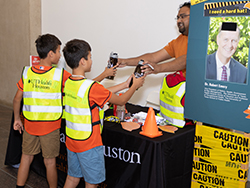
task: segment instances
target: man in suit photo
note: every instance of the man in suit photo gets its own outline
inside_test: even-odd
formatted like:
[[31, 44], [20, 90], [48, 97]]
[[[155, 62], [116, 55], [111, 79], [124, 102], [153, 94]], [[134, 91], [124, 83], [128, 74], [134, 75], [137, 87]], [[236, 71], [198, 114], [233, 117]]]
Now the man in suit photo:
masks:
[[219, 30], [217, 37], [217, 42], [218, 48], [216, 52], [207, 56], [206, 73], [206, 79], [209, 79], [225, 81], [240, 83], [246, 83], [247, 77], [247, 68], [243, 65], [234, 59], [232, 57], [236, 50], [240, 39], [240, 30], [237, 25], [237, 23], [231, 22], [223, 22]]

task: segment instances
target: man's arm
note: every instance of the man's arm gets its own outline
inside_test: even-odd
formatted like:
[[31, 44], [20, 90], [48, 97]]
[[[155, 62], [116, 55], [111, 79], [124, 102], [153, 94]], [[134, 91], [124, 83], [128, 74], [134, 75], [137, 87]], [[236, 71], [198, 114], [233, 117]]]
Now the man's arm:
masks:
[[148, 74], [155, 74], [163, 72], [172, 72], [185, 69], [186, 67], [186, 55], [181, 56], [168, 62], [163, 63], [159, 64], [160, 62], [168, 60], [172, 58], [165, 49], [161, 49], [161, 50], [151, 53], [144, 54], [140, 56], [134, 58], [122, 59], [118, 59], [119, 67], [130, 66], [137, 65], [139, 61], [139, 60], [143, 59], [145, 64], [149, 63], [154, 69], [153, 71], [148, 65], [143, 66], [142, 69], [143, 69], [142, 72], [146, 72]]
[[158, 63], [166, 60], [171, 59], [171, 57], [165, 49], [161, 49], [161, 50], [155, 52], [143, 54], [143, 55], [137, 57], [124, 59], [120, 58], [118, 60], [119, 67], [130, 66], [136, 66], [141, 59], [144, 59], [142, 60], [147, 61], [153, 64], [157, 64]]
[[155, 65], [151, 65], [155, 68], [154, 69], [153, 71], [152, 69], [147, 71], [147, 69], [150, 69], [150, 67], [149, 67], [143, 71], [145, 71], [149, 73], [147, 74], [153, 73], [155, 74], [163, 72], [172, 72], [182, 70], [186, 68], [186, 55], [183, 55], [171, 61]]

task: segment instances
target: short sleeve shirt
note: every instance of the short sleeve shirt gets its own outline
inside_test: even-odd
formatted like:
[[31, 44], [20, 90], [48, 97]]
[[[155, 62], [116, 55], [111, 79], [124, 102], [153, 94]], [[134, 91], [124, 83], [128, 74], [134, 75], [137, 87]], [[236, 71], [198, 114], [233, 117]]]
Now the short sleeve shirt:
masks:
[[[176, 58], [181, 57], [179, 56], [185, 55], [187, 54], [188, 38], [188, 36], [182, 34], [180, 35], [175, 39], [168, 43], [164, 48], [168, 53], [171, 57]], [[182, 70], [185, 75], [186, 70]]]

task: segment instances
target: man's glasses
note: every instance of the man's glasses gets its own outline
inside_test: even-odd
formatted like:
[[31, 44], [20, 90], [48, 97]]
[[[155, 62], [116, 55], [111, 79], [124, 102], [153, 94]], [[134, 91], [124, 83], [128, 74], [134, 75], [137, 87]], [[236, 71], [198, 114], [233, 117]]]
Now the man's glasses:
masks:
[[175, 19], [176, 21], [180, 19], [182, 20], [191, 14], [186, 15], [188, 14], [183, 14], [181, 15], [176, 17]]

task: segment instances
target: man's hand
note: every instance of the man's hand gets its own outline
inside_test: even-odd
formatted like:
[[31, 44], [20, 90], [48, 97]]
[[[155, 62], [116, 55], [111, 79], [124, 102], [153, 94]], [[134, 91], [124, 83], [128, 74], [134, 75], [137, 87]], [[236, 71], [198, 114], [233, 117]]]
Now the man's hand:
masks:
[[122, 68], [126, 66], [127, 66], [127, 64], [125, 60], [126, 59], [118, 58], [118, 60], [117, 64], [118, 68]]
[[149, 63], [148, 61], [144, 61], [143, 64], [144, 66], [141, 67], [143, 73], [144, 71], [144, 74], [148, 75], [149, 74], [153, 74], [151, 73], [155, 74], [158, 72], [155, 71], [157, 64], [153, 63]]

